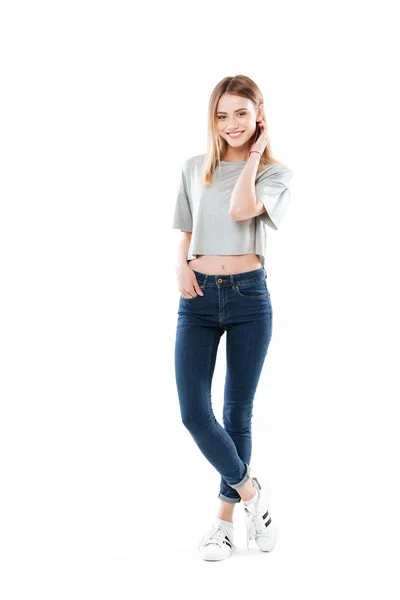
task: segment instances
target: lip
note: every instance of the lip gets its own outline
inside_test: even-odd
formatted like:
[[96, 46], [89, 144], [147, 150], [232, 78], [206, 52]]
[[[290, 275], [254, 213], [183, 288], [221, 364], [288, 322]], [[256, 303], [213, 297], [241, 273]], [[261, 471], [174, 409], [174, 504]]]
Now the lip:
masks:
[[[244, 131], [240, 131], [235, 132], [228, 132], [227, 134], [231, 137], [233, 136], [230, 134], [234, 134], [233, 138], [231, 139], [235, 139], [239, 137], [240, 137], [240, 136]], [[235, 135], [235, 134], [239, 134], [240, 135]]]

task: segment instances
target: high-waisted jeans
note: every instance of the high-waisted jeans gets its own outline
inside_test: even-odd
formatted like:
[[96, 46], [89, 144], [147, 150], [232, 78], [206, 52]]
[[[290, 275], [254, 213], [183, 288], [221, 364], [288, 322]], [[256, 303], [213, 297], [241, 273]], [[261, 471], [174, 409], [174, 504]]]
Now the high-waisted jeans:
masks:
[[[237, 503], [242, 500], [236, 489], [249, 480], [252, 445], [251, 428], [253, 401], [272, 334], [272, 312], [271, 297], [266, 283], [267, 273], [263, 266], [255, 270], [232, 275], [209, 275], [193, 270], [204, 295], [188, 299], [180, 296], [178, 313], [175, 348], [175, 373], [182, 421], [203, 454], [221, 475], [218, 498], [230, 503]], [[212, 380], [219, 341], [226, 330], [226, 376], [224, 389], [223, 428], [217, 421], [213, 412], [211, 398]]]

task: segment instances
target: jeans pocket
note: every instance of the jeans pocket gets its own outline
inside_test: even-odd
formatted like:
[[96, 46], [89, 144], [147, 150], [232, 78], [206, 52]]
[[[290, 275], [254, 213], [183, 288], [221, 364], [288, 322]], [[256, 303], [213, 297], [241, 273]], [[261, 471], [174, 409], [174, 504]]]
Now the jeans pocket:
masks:
[[265, 278], [251, 281], [235, 284], [235, 290], [240, 297], [251, 299], [261, 299], [269, 297], [269, 293], [266, 282]]
[[[188, 301], [190, 302], [198, 298], [199, 297], [201, 297], [201, 295], [196, 293], [196, 295], [190, 298], [185, 298], [184, 296], [180, 295], [180, 299], [183, 301]], [[200, 287], [204, 295], [204, 286], [201, 285]]]

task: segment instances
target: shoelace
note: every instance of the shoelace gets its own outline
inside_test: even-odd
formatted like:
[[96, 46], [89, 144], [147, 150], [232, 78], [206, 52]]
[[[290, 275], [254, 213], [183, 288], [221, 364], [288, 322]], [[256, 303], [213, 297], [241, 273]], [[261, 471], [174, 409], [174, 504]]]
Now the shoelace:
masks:
[[199, 549], [203, 544], [207, 538], [207, 542], [203, 545], [207, 545], [210, 543], [215, 543], [222, 548], [225, 540], [226, 533], [221, 525], [214, 525], [211, 531], [206, 533], [203, 537], [199, 544]]
[[250, 513], [246, 513], [246, 519], [245, 523], [246, 529], [246, 534], [247, 550], [249, 550], [249, 541], [253, 539], [255, 539], [254, 533], [253, 522], [253, 515]]
[[[260, 495], [255, 506], [256, 510], [254, 515], [252, 512], [246, 512], [246, 518], [245, 522], [246, 530], [246, 536], [247, 548], [249, 551], [249, 541], [253, 539], [254, 540], [259, 536], [270, 536], [269, 530], [265, 526], [260, 505]], [[260, 494], [259, 490], [257, 486], [257, 494]]]

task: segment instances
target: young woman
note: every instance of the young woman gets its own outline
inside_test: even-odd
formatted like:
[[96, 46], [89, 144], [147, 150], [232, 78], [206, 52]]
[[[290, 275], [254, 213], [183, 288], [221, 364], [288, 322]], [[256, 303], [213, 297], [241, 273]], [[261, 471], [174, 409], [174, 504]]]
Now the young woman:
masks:
[[[266, 226], [278, 230], [289, 201], [289, 187], [292, 171], [272, 157], [269, 147], [262, 95], [256, 84], [246, 76], [225, 77], [214, 89], [209, 100], [207, 153], [186, 159], [183, 165], [172, 227], [183, 231], [183, 238], [179, 246], [176, 273], [180, 293], [175, 350], [175, 371], [182, 421], [203, 454], [220, 474], [219, 510], [212, 526], [199, 543], [200, 556], [206, 560], [219, 560], [230, 556], [234, 547], [233, 509], [243, 499], [246, 520], [247, 546], [252, 538], [263, 552], [273, 549], [276, 542], [276, 528], [266, 507], [266, 499], [257, 478], [249, 476], [252, 445], [251, 428], [253, 401], [272, 334], [272, 308], [265, 267]], [[227, 368], [224, 393], [223, 427], [215, 420], [211, 400], [212, 380], [219, 340], [226, 331], [226, 354]]]

